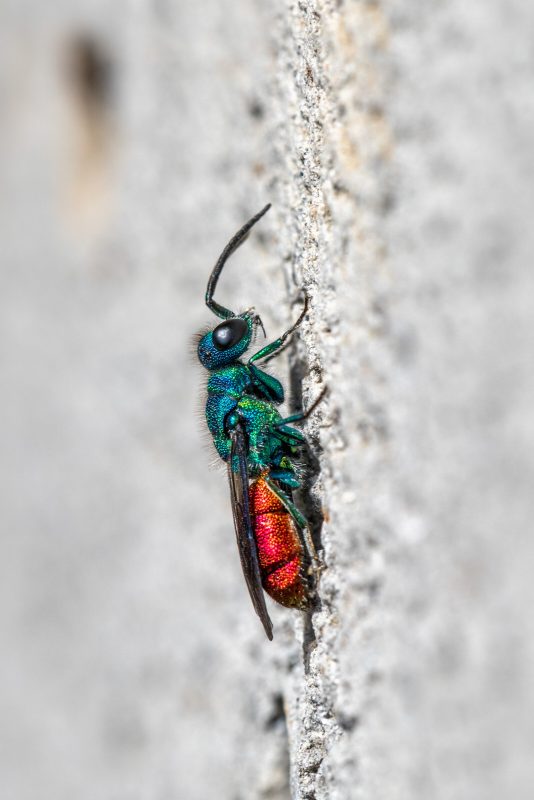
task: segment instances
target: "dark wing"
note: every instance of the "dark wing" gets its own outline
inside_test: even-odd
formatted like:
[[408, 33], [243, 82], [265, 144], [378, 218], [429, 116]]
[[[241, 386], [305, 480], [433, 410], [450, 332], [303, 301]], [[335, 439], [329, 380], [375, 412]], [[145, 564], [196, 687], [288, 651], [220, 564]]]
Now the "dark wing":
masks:
[[[228, 469], [233, 515], [239, 553], [245, 579], [254, 608], [262, 623], [269, 641], [273, 639], [272, 624], [267, 611], [261, 580], [257, 549], [250, 512], [249, 502], [246, 440], [243, 428], [239, 425], [231, 434], [232, 445]], [[232, 465], [237, 458], [239, 468], [237, 473], [232, 470]]]

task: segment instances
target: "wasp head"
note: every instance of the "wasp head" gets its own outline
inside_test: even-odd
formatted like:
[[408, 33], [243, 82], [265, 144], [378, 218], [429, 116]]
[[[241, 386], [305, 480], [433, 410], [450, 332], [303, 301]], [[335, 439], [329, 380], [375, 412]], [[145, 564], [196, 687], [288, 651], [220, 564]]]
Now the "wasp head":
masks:
[[231, 363], [240, 357], [249, 348], [255, 325], [255, 317], [248, 312], [239, 316], [227, 318], [213, 329], [202, 336], [198, 344], [198, 357], [202, 365], [210, 370], [216, 369]]

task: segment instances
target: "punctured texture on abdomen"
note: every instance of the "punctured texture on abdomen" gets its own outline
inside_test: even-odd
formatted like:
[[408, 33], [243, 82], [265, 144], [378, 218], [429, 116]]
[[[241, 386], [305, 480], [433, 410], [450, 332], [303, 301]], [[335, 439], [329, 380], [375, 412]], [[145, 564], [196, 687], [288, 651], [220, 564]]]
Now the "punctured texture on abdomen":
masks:
[[304, 550], [297, 527], [291, 515], [283, 503], [262, 478], [258, 478], [249, 487], [250, 506], [258, 551], [263, 588], [274, 600], [286, 607], [306, 608], [308, 604], [309, 594], [305, 573], [305, 557]]

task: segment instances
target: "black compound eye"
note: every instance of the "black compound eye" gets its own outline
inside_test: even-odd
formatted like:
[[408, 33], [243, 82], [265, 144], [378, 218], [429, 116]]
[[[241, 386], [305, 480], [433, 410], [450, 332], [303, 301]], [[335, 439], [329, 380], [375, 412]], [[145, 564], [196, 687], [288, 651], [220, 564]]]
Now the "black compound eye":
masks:
[[238, 343], [248, 333], [248, 326], [246, 321], [241, 318], [234, 318], [225, 321], [216, 327], [212, 333], [213, 342], [216, 348], [221, 351], [229, 349]]

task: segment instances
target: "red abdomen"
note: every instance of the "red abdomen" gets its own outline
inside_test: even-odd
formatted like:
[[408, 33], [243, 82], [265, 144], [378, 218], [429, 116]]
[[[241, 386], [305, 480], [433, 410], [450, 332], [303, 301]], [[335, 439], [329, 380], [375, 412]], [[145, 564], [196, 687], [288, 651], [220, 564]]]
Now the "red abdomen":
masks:
[[290, 513], [276, 494], [272, 491], [263, 478], [258, 478], [249, 486], [250, 510], [253, 521], [261, 572], [263, 589], [276, 601], [287, 607], [306, 608], [309, 600], [309, 590], [306, 578], [304, 550], [297, 527]]

